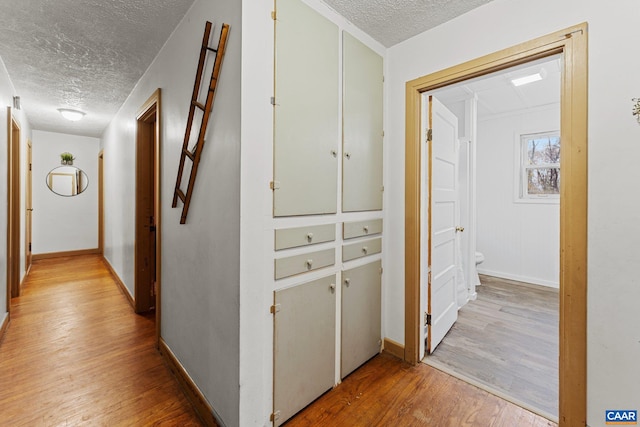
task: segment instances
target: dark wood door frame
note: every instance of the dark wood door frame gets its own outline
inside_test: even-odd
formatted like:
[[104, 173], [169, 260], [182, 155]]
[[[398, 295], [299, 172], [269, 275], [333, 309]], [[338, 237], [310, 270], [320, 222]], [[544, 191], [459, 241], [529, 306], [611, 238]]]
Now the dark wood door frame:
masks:
[[154, 93], [140, 108], [136, 118], [137, 122], [136, 141], [136, 203], [135, 246], [135, 311], [139, 313], [145, 312], [155, 307], [157, 335], [159, 339], [160, 321], [160, 299], [161, 291], [160, 280], [161, 276], [160, 211], [160, 174], [161, 118], [161, 90], [157, 89]]
[[7, 147], [8, 151], [7, 156], [8, 161], [7, 190], [7, 281], [8, 292], [7, 309], [10, 312], [10, 302], [11, 298], [20, 296], [20, 194], [20, 148], [21, 130], [20, 125], [17, 120], [13, 117], [10, 106], [7, 111], [8, 117], [8, 142]]
[[586, 389], [587, 239], [587, 122], [588, 86], [587, 23], [579, 25], [407, 82], [406, 87], [405, 214], [405, 361], [416, 364], [420, 359], [419, 351], [420, 303], [420, 283], [421, 175], [421, 101], [423, 93], [559, 53], [563, 59], [561, 94], [561, 152], [562, 172], [560, 214], [560, 294], [559, 426], [582, 426], [586, 424]]
[[100, 254], [104, 255], [104, 152], [105, 151], [101, 150], [98, 155], [98, 250]]

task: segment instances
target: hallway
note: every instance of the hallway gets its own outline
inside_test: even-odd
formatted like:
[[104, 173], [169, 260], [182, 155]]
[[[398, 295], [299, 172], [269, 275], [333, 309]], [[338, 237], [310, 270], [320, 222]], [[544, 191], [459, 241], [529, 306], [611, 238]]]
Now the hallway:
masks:
[[99, 255], [36, 260], [25, 282], [21, 297], [12, 300], [11, 323], [0, 343], [0, 426], [102, 425], [115, 426], [177, 425], [184, 426], [201, 426], [199, 419], [155, 348], [155, 317], [136, 315], [121, 293]]

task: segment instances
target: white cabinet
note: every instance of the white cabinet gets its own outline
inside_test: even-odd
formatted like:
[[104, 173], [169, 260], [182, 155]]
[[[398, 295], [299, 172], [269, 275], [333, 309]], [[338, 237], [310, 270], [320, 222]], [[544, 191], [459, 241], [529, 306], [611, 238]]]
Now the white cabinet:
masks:
[[343, 175], [342, 208], [343, 212], [382, 210], [383, 176], [382, 172], [383, 160], [383, 58], [349, 34], [343, 32], [343, 97]]
[[278, 426], [326, 391], [334, 386], [335, 370], [335, 336], [336, 318], [335, 275], [324, 278], [290, 288], [274, 292], [274, 303], [272, 310], [274, 317], [274, 424]]
[[381, 260], [363, 266], [343, 271], [342, 276], [341, 345], [341, 379], [346, 376], [372, 357], [379, 353], [381, 348]]
[[275, 74], [273, 212], [275, 217], [301, 215], [337, 213], [337, 192], [339, 128], [339, 28], [299, 0], [276, 0], [276, 25]]
[[316, 244], [335, 240], [335, 224], [326, 224], [324, 225], [309, 226], [292, 228], [276, 229], [274, 233], [275, 237], [275, 250], [279, 250]]

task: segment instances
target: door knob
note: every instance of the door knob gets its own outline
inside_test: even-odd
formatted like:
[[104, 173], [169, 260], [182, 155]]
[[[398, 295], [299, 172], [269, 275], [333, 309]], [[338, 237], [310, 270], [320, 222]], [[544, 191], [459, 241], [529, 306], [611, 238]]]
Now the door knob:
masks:
[[458, 226], [456, 228], [456, 232], [462, 232], [464, 231], [464, 227]]

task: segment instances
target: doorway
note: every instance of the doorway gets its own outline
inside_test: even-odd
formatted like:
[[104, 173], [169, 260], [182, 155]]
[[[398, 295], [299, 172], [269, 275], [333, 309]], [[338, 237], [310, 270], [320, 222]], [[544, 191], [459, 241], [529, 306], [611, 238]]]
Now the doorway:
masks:
[[32, 142], [28, 139], [26, 150], [26, 171], [25, 205], [26, 209], [25, 214], [25, 276], [29, 273], [32, 263], [32, 215], [33, 211], [32, 198]]
[[160, 88], [141, 107], [137, 116], [136, 157], [136, 189], [135, 254], [135, 312], [144, 313], [155, 309], [156, 313], [157, 333], [159, 332], [160, 258], [160, 142]]
[[[427, 338], [424, 362], [493, 393], [556, 422], [558, 413], [558, 283], [559, 271], [560, 71], [562, 67], [560, 58], [554, 56], [442, 88], [423, 94], [424, 126], [431, 130], [432, 137], [423, 156], [433, 152], [432, 162], [422, 161], [428, 178], [423, 183], [424, 210], [431, 207], [431, 223], [423, 220], [423, 237], [434, 235], [438, 244], [425, 254], [431, 262], [423, 258], [423, 278], [434, 277], [433, 283], [422, 283], [421, 295], [428, 296], [422, 310], [432, 315], [430, 325], [425, 328]], [[441, 152], [447, 147], [450, 159], [445, 163]], [[446, 322], [447, 305], [455, 314]], [[445, 189], [453, 194], [442, 204]], [[430, 196], [429, 183], [436, 190]], [[483, 261], [476, 271], [476, 259]], [[532, 79], [528, 84], [521, 83], [524, 78]], [[446, 234], [454, 244], [447, 244]], [[431, 276], [424, 272], [428, 265]]]
[[584, 425], [586, 421], [586, 311], [587, 185], [587, 24], [577, 26], [408, 82], [406, 86], [407, 114], [406, 118], [405, 235], [405, 360], [415, 364], [420, 360], [420, 329], [423, 319], [420, 303], [421, 217], [421, 122], [422, 94], [452, 84], [557, 54], [561, 55], [564, 65], [561, 74], [561, 127], [563, 174], [560, 190], [562, 201], [560, 208], [560, 304], [559, 413], [560, 425]]
[[8, 167], [7, 192], [8, 196], [7, 207], [7, 277], [8, 297], [7, 304], [9, 309], [10, 303], [10, 299], [20, 296], [20, 215], [20, 151], [21, 129], [19, 124], [12, 114], [10, 106], [8, 109]]
[[99, 254], [104, 255], [104, 152], [105, 151], [101, 150], [98, 155], [98, 250]]

